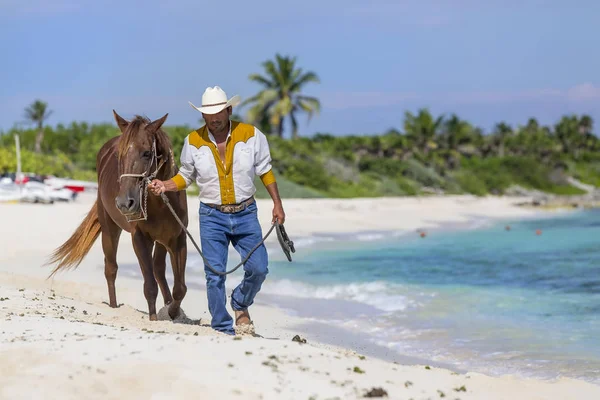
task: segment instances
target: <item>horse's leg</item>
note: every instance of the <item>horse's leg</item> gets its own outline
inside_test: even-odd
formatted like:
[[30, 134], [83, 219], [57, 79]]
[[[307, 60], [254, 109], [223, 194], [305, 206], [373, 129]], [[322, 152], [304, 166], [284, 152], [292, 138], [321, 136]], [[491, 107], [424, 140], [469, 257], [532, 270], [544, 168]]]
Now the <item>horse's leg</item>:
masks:
[[153, 268], [154, 276], [158, 284], [162, 294], [164, 300], [164, 304], [166, 305], [172, 302], [173, 299], [167, 282], [165, 273], [166, 269], [166, 257], [167, 251], [165, 247], [156, 241], [155, 245], [153, 259]]
[[171, 264], [172, 264], [174, 281], [173, 290], [173, 301], [169, 307], [169, 316], [173, 319], [179, 315], [181, 303], [186, 294], [187, 290], [185, 282], [185, 270], [187, 258], [187, 245], [185, 232], [182, 232], [175, 240], [173, 244], [170, 248]]
[[144, 235], [139, 229], [135, 229], [132, 234], [132, 238], [134, 250], [139, 262], [144, 281], [144, 294], [148, 304], [149, 319], [152, 321], [157, 321], [156, 306], [156, 300], [158, 293], [158, 286], [153, 274], [152, 255], [153, 240]]
[[109, 298], [109, 303], [110, 307], [115, 308], [117, 307], [115, 283], [118, 269], [117, 260], [116, 258], [119, 240], [122, 230], [111, 218], [103, 207], [101, 201], [98, 204], [98, 217], [101, 225], [102, 237], [102, 246], [104, 254], [105, 272], [105, 277], [107, 282]]

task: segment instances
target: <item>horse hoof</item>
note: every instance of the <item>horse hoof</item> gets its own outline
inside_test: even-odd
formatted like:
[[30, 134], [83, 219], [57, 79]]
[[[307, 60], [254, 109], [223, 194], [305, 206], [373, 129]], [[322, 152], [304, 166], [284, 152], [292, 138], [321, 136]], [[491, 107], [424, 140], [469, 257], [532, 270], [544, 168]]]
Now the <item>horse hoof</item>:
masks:
[[149, 316], [149, 320], [152, 321], [157, 321], [158, 319], [156, 314], [152, 314]]
[[181, 309], [179, 308], [175, 311], [173, 311], [169, 310], [169, 316], [171, 320], [176, 320], [181, 314]]

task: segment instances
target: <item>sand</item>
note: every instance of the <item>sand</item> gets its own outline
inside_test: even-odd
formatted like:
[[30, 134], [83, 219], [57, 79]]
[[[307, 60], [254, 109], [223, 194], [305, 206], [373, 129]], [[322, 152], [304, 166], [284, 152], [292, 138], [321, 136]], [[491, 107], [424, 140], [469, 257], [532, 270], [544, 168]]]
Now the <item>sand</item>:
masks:
[[[83, 194], [72, 204], [39, 205], [31, 204], [0, 204], [1, 243], [0, 260], [0, 398], [5, 399], [171, 399], [335, 399], [349, 399], [388, 394], [383, 398], [402, 399], [588, 399], [600, 399], [600, 387], [585, 382], [569, 379], [546, 381], [505, 376], [490, 377], [474, 372], [463, 374], [425, 365], [403, 365], [363, 355], [352, 349], [318, 343], [302, 333], [305, 343], [292, 340], [297, 334], [293, 328], [303, 321], [274, 307], [255, 305], [250, 308], [257, 335], [228, 336], [211, 330], [205, 291], [197, 288], [189, 289], [182, 306], [188, 318], [181, 321], [148, 321], [141, 280], [121, 274], [117, 277], [117, 300], [121, 307], [110, 309], [103, 271], [103, 257], [99, 240], [79, 268], [45, 280], [51, 268], [41, 267], [51, 251], [67, 239], [85, 215], [93, 201], [93, 196]], [[293, 240], [315, 234], [348, 233], [370, 231], [408, 231], [435, 229], [440, 223], [464, 223], [474, 218], [528, 218], [537, 212], [513, 206], [523, 199], [452, 197], [327, 200], [284, 200], [287, 230]], [[137, 264], [129, 235], [123, 234], [119, 246], [118, 262]], [[270, 224], [271, 205], [268, 200], [259, 200], [260, 222], [265, 230]], [[190, 198], [191, 233], [198, 238], [197, 198]], [[163, 306], [160, 294], [157, 307]]]

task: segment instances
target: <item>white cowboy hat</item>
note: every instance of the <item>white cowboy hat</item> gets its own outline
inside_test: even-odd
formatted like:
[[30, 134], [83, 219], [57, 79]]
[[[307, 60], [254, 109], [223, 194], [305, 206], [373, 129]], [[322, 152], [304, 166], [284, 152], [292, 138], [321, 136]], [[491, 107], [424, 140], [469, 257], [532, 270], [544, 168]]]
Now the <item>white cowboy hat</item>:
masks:
[[188, 102], [192, 107], [204, 114], [215, 114], [230, 106], [237, 106], [240, 102], [240, 96], [236, 95], [228, 100], [225, 92], [218, 86], [207, 87], [202, 96], [202, 107], [197, 107], [189, 101]]

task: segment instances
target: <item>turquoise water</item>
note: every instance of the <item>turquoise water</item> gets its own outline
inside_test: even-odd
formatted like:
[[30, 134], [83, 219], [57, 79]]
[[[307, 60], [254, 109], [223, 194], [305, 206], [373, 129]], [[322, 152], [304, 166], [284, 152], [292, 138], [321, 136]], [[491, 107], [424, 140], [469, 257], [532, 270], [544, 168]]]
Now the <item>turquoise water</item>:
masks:
[[[353, 238], [326, 237], [304, 246], [300, 242], [292, 264], [272, 256], [269, 279], [261, 293], [304, 316], [367, 334], [367, 340], [402, 354], [450, 364], [459, 368], [494, 374], [511, 374], [549, 378], [561, 376], [580, 378], [600, 384], [600, 211], [584, 211], [553, 218], [498, 223], [472, 230], [441, 230], [429, 232], [427, 238], [420, 238], [417, 233], [390, 236], [374, 233]], [[293, 303], [290, 298], [304, 299]], [[269, 253], [278, 254], [274, 247]]]

